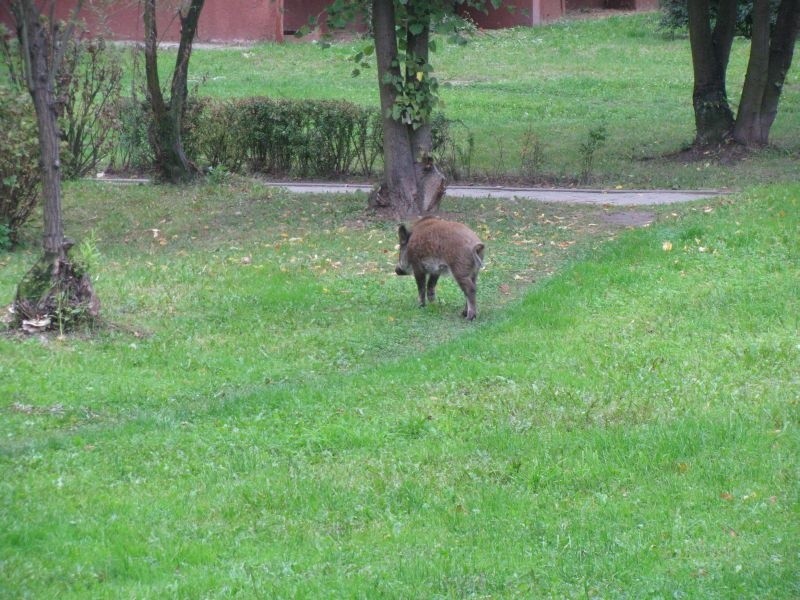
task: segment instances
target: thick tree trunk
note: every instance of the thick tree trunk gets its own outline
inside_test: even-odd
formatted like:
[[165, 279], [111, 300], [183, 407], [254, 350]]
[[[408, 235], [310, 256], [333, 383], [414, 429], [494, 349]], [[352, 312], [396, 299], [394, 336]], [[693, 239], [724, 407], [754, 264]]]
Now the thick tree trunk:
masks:
[[[417, 185], [418, 208], [420, 214], [427, 214], [436, 212], [446, 189], [446, 178], [436, 166], [431, 155], [432, 151], [432, 127], [429, 119], [415, 129], [408, 126], [415, 166], [415, 174]], [[429, 63], [430, 19], [429, 7], [424, 5], [417, 9], [422, 12], [417, 17], [425, 23], [420, 33], [414, 34], [409, 30], [406, 41], [407, 52], [411, 55], [416, 64], [417, 68], [421, 69]], [[407, 83], [414, 86], [417, 75], [416, 68], [406, 72]]]
[[395, 16], [393, 0], [372, 0], [372, 15], [378, 72], [384, 141], [384, 200], [400, 218], [406, 218], [419, 212], [417, 201], [417, 185], [413, 154], [407, 125], [391, 117], [397, 94], [394, 81], [400, 81], [402, 77], [398, 62], [397, 42], [395, 28]]
[[745, 145], [757, 144], [761, 143], [761, 110], [767, 79], [769, 60], [770, 42], [769, 21], [770, 11], [769, 0], [755, 0], [753, 4], [752, 17], [752, 31], [750, 55], [737, 116], [733, 131], [733, 136], [736, 141]]
[[169, 103], [166, 102], [161, 91], [158, 74], [157, 53], [157, 33], [155, 13], [155, 0], [145, 0], [143, 15], [145, 31], [145, 64], [148, 95], [153, 117], [152, 143], [157, 167], [162, 178], [167, 181], [177, 183], [191, 180], [197, 174], [197, 170], [187, 157], [184, 150], [181, 132], [187, 96], [188, 66], [199, 17], [205, 0], [192, 0], [186, 11], [180, 12], [181, 36], [175, 68], [173, 74]]
[[795, 44], [800, 28], [800, 0], [782, 0], [779, 6], [776, 23], [770, 39], [769, 4], [768, 0], [755, 0], [753, 12], [753, 35], [750, 58], [738, 114], [734, 129], [734, 138], [737, 142], [747, 145], [766, 145], [769, 140], [769, 134], [777, 114], [779, 100], [787, 73], [791, 65]]
[[[371, 206], [389, 207], [401, 219], [437, 211], [445, 189], [445, 178], [433, 163], [431, 157], [431, 129], [427, 122], [414, 129], [413, 124], [392, 118], [392, 110], [398, 97], [398, 85], [403, 83], [403, 73], [398, 62], [398, 56], [394, 4], [392, 0], [372, 0], [372, 14], [379, 82], [384, 140], [384, 181], [381, 187], [372, 194], [370, 201]], [[428, 62], [429, 29], [426, 25], [417, 35], [408, 33], [406, 37], [407, 50], [422, 66]], [[412, 83], [417, 73], [415, 69], [406, 69], [406, 84]], [[428, 7], [415, 7], [417, 11], [428, 13]]]
[[[412, 57], [418, 67], [422, 67], [428, 63], [429, 57], [429, 49], [430, 27], [426, 23], [421, 32], [415, 35], [410, 30], [407, 35], [406, 43], [407, 51]], [[416, 129], [412, 128], [410, 132], [413, 155], [416, 163], [424, 162], [431, 152], [432, 148], [432, 130], [429, 120]], [[406, 77], [409, 84], [413, 85], [416, 74], [415, 70], [406, 72]], [[427, 23], [431, 17], [426, 13]]]
[[734, 32], [736, 12], [736, 0], [720, 0], [716, 25], [711, 33], [709, 0], [690, 0], [688, 4], [689, 30], [694, 76], [693, 103], [696, 127], [695, 143], [699, 145], [718, 144], [729, 138], [734, 122], [726, 91], [726, 71]]

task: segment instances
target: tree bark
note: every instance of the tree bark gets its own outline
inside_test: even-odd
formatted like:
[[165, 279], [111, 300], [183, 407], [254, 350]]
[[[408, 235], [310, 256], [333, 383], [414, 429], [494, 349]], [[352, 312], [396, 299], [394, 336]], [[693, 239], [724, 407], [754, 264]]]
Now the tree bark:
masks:
[[75, 19], [82, 3], [78, 2], [67, 25], [62, 27], [55, 24], [52, 17], [54, 2], [49, 2], [50, 18], [46, 21], [39, 8], [30, 0], [18, 0], [10, 4], [15, 19], [24, 63], [23, 69], [27, 85], [33, 101], [37, 120], [43, 197], [43, 254], [17, 287], [14, 303], [14, 310], [19, 326], [29, 331], [34, 331], [53, 328], [56, 324], [63, 329], [74, 324], [83, 317], [97, 317], [100, 307], [88, 274], [75, 269], [67, 254], [74, 243], [64, 236], [61, 200], [60, 136], [57, 122], [59, 107], [55, 91], [55, 80], [62, 67], [65, 48], [72, 35]]
[[419, 83], [418, 72], [428, 73], [424, 69], [428, 64], [430, 26], [430, 8], [426, 2], [409, 2], [406, 6], [410, 24], [405, 35], [406, 52], [405, 73], [399, 63], [398, 42], [396, 32], [396, 16], [393, 0], [372, 0], [372, 21], [378, 69], [384, 141], [384, 182], [370, 197], [371, 206], [390, 207], [399, 218], [404, 219], [413, 216], [436, 212], [445, 190], [446, 178], [436, 167], [431, 157], [432, 143], [429, 119], [414, 123], [415, 117], [404, 115], [398, 120], [392, 112], [403, 86], [410, 89]]
[[60, 137], [57, 123], [58, 111], [55, 92], [55, 70], [57, 65], [50, 63], [48, 59], [52, 56], [49, 48], [52, 44], [51, 33], [45, 25], [38, 10], [28, 1], [12, 3], [25, 64], [27, 86], [33, 102], [37, 120], [40, 155], [39, 164], [41, 172], [43, 202], [43, 251], [54, 259], [63, 253], [62, 247], [64, 235], [61, 207], [60, 152]]
[[[418, 34], [414, 34], [409, 30], [406, 37], [406, 50], [420, 69], [429, 63], [430, 17], [428, 11], [423, 8], [424, 13], [419, 18], [425, 22], [422, 31]], [[426, 121], [415, 130], [412, 128], [410, 132], [413, 155], [416, 163], [424, 162], [431, 152], [432, 148], [432, 132], [430, 122]], [[406, 77], [408, 83], [413, 85], [416, 72], [408, 71]]]
[[732, 131], [734, 120], [727, 97], [726, 84], [726, 71], [735, 28], [736, 8], [736, 0], [720, 0], [716, 23], [712, 33], [711, 29], [709, 0], [689, 0], [688, 5], [689, 30], [694, 76], [693, 103], [696, 127], [695, 145], [718, 144], [728, 139]]
[[753, 4], [752, 17], [752, 33], [750, 54], [737, 115], [733, 131], [733, 137], [737, 142], [746, 145], [761, 143], [761, 110], [767, 79], [770, 48], [770, 26], [769, 21], [770, 11], [769, 0], [755, 0]]
[[769, 2], [765, 0], [755, 0], [753, 12], [753, 36], [750, 58], [738, 114], [734, 128], [734, 138], [737, 142], [748, 145], [764, 145], [768, 144], [771, 127], [777, 115], [779, 101], [787, 73], [791, 65], [795, 44], [800, 28], [800, 0], [782, 0], [778, 8], [777, 21], [770, 37], [769, 10]]
[[375, 43], [384, 139], [384, 191], [385, 199], [377, 201], [391, 207], [399, 218], [406, 218], [419, 212], [417, 201], [418, 195], [414, 159], [409, 133], [406, 125], [392, 117], [392, 110], [397, 97], [396, 81], [401, 81], [402, 76], [398, 62], [397, 41], [395, 29], [395, 14], [393, 0], [372, 0], [372, 23]]
[[177, 183], [189, 181], [197, 175], [197, 169], [189, 160], [184, 151], [181, 132], [188, 93], [187, 85], [190, 54], [204, 0], [192, 0], [186, 9], [180, 11], [181, 33], [176, 63], [173, 73], [169, 103], [166, 102], [162, 94], [158, 74], [157, 45], [157, 30], [155, 12], [156, 0], [145, 0], [143, 15], [145, 34], [145, 65], [148, 96], [153, 118], [152, 144], [159, 175], [166, 181]]

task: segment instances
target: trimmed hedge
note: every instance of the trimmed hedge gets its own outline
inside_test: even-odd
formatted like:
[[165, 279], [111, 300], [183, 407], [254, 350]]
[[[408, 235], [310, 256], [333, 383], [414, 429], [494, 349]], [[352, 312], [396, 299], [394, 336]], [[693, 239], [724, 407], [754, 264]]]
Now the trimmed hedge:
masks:
[[291, 100], [258, 97], [224, 102], [204, 101], [186, 116], [193, 122], [187, 124], [184, 141], [188, 154], [215, 167], [222, 166], [233, 172], [247, 171], [278, 176], [311, 176], [334, 177], [355, 174], [370, 175], [381, 152], [381, 130], [378, 110], [363, 108], [348, 102], [337, 101]]
[[[275, 177], [308, 177], [335, 178], [354, 175], [372, 176], [382, 163], [383, 143], [380, 111], [376, 108], [366, 108], [344, 101], [318, 100], [294, 100], [257, 97], [230, 101], [192, 100], [188, 108], [184, 125], [184, 145], [188, 155], [199, 164], [207, 164], [213, 168], [222, 167], [231, 172], [259, 173]], [[454, 179], [469, 175], [473, 144], [469, 131], [459, 122], [452, 122], [439, 113], [432, 118], [433, 158]]]

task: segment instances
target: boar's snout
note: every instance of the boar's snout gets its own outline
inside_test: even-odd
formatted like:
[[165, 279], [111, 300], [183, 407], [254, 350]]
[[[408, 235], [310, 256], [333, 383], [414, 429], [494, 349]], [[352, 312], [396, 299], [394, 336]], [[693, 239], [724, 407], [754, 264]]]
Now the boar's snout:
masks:
[[401, 266], [398, 265], [395, 270], [395, 272], [396, 274], [401, 276], [406, 275], [408, 275], [408, 272], [404, 270]]

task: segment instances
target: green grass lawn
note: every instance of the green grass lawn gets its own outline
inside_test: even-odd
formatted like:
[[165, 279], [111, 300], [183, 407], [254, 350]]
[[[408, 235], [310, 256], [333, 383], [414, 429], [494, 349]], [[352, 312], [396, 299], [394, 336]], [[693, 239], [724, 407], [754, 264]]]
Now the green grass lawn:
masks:
[[[729, 198], [652, 209], [653, 225], [633, 230], [614, 225], [623, 209], [446, 199], [446, 213], [473, 226], [487, 244], [487, 265], [479, 280], [477, 322], [461, 320], [462, 296], [451, 279], [442, 281], [439, 303], [418, 310], [414, 281], [393, 275], [395, 225], [364, 213], [364, 196], [296, 196], [237, 180], [185, 188], [109, 187], [87, 183], [66, 186], [67, 230], [81, 238], [93, 230], [103, 255], [95, 273], [106, 325], [96, 332], [64, 338], [0, 336], [0, 596], [12, 598], [315, 597], [583, 597], [790, 598], [800, 595], [800, 521], [798, 517], [800, 358], [800, 186], [757, 187]], [[7, 298], [35, 256], [34, 245], [0, 257], [0, 297]]]
[[[472, 178], [521, 178], [536, 181], [574, 182], [582, 170], [581, 144], [586, 142], [590, 129], [605, 127], [609, 139], [598, 152], [592, 185], [611, 187], [714, 187], [743, 188], [758, 182], [796, 181], [800, 154], [800, 93], [795, 66], [789, 74], [771, 137], [773, 147], [753, 152], [741, 160], [686, 160], [678, 153], [694, 139], [694, 120], [691, 102], [693, 78], [689, 42], [686, 37], [670, 37], [658, 28], [658, 14], [653, 13], [602, 19], [563, 21], [543, 27], [481, 32], [467, 46], [456, 46], [439, 39], [438, 50], [431, 59], [440, 83], [441, 109], [448, 118], [460, 121], [476, 139]], [[198, 50], [192, 54], [191, 77], [198, 94], [224, 98], [264, 95], [285, 98], [344, 99], [371, 106], [378, 106], [377, 78], [373, 68], [354, 79], [350, 74], [354, 65], [346, 59], [364, 45], [364, 41], [338, 42], [326, 49], [315, 43], [260, 44], [246, 49]], [[749, 41], [736, 39], [728, 72], [728, 90], [734, 110], [738, 103], [749, 52]], [[539, 140], [542, 163], [532, 173], [522, 167], [521, 157], [527, 134]], [[161, 67], [172, 69], [173, 55], [166, 53]], [[456, 127], [462, 137], [465, 129]]]
[[[476, 133], [479, 170], [509, 175], [519, 168], [519, 141], [530, 127], [543, 139], [547, 172], [571, 177], [580, 170], [577, 147], [591, 128], [603, 122], [612, 136], [598, 157], [595, 183], [612, 186], [733, 186], [742, 191], [702, 202], [654, 207], [568, 206], [533, 202], [444, 198], [443, 214], [471, 225], [486, 244], [486, 265], [478, 280], [478, 320], [467, 324], [460, 316], [464, 298], [452, 280], [442, 280], [437, 303], [419, 310], [413, 279], [394, 276], [396, 225], [365, 211], [366, 196], [294, 195], [235, 177], [187, 186], [114, 186], [86, 181], [64, 185], [64, 212], [68, 236], [95, 239], [100, 256], [93, 273], [104, 316], [99, 328], [62, 337], [0, 334], [0, 598], [798, 598], [800, 589], [800, 192], [797, 177], [800, 90], [791, 71], [774, 134], [775, 145], [730, 165], [713, 160], [688, 165], [660, 157], [692, 139], [688, 41], [657, 35], [654, 16], [637, 16], [482, 34], [465, 48], [445, 46], [436, 58], [446, 112]], [[223, 97], [263, 94], [376, 101], [372, 77], [349, 78], [348, 43], [327, 50], [302, 44], [195, 52], [193, 76], [208, 75], [200, 93]], [[11, 302], [16, 285], [38, 257], [39, 216], [24, 229], [22, 248], [0, 255], [0, 306]], [[732, 62], [731, 91], [741, 82], [747, 45], [737, 42]], [[623, 227], [633, 216], [653, 221], [648, 227]]]

